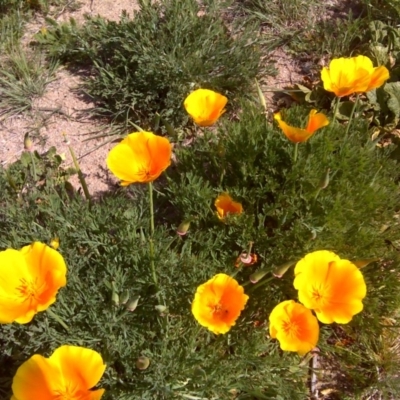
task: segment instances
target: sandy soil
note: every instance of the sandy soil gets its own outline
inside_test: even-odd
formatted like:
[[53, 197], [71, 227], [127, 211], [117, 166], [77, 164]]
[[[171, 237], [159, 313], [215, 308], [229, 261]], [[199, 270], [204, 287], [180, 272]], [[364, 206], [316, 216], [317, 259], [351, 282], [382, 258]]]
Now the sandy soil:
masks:
[[[47, 151], [50, 147], [55, 146], [59, 154], [65, 156], [64, 167], [72, 166], [72, 160], [63, 133], [67, 134], [70, 143], [79, 159], [80, 166], [86, 178], [90, 193], [96, 197], [116, 184], [116, 179], [110, 174], [105, 166], [105, 160], [108, 152], [114, 144], [110, 143], [100, 146], [108, 140], [103, 139], [86, 141], [89, 132], [95, 132], [103, 128], [101, 122], [90, 119], [86, 111], [94, 106], [81, 96], [77, 90], [81, 80], [79, 76], [73, 75], [62, 67], [56, 72], [56, 79], [47, 86], [44, 96], [34, 102], [34, 106], [31, 112], [26, 114], [0, 119], [0, 162], [2, 166], [6, 166], [18, 159], [24, 150], [23, 139], [26, 132], [30, 132], [34, 139], [35, 149], [40, 153]], [[136, 0], [84, 0], [79, 10], [71, 13], [63, 12], [59, 14], [57, 20], [66, 22], [71, 16], [81, 23], [84, 19], [84, 14], [100, 15], [112, 20], [118, 20], [123, 10], [126, 10], [131, 16], [138, 7]], [[35, 22], [28, 25], [23, 41], [26, 48], [36, 32], [45, 24], [43, 19], [38, 18]], [[71, 179], [71, 182], [77, 189], [80, 185], [76, 176]]]

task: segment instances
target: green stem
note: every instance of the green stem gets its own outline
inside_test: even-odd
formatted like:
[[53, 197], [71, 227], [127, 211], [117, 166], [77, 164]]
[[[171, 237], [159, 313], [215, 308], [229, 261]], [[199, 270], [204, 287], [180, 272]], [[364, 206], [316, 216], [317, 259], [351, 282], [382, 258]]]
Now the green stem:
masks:
[[[264, 279], [250, 287], [249, 291], [247, 292], [250, 293], [252, 292], [259, 287], [264, 285], [275, 279], [276, 279], [273, 275], [272, 277], [265, 279]], [[242, 286], [244, 286], [243, 284]]]
[[149, 192], [150, 214], [150, 236], [149, 240], [150, 248], [150, 261], [153, 279], [154, 282], [157, 288], [158, 282], [156, 274], [154, 258], [154, 244], [153, 239], [155, 227], [154, 229], [154, 214], [153, 193], [153, 186], [152, 182], [149, 182]]
[[294, 148], [294, 152], [293, 161], [295, 162], [297, 161], [298, 153], [298, 149], [299, 143], [295, 143]]
[[349, 130], [354, 114], [356, 108], [358, 104], [359, 98], [359, 94], [357, 93], [355, 102], [354, 103], [350, 114], [348, 123], [346, 129], [344, 137], [347, 138], [347, 137]]
[[61, 325], [65, 330], [69, 331], [69, 328], [67, 324], [56, 314], [49, 308], [47, 309], [47, 313]]
[[340, 97], [337, 97], [337, 98], [333, 114], [332, 122], [332, 126], [333, 126], [333, 122], [336, 121], [336, 116], [338, 109], [340, 101]]
[[86, 198], [90, 203], [91, 199], [90, 194], [88, 188], [83, 174], [80, 168], [78, 161], [74, 152], [71, 146], [69, 144], [68, 146], [69, 150], [74, 163], [74, 165], [77, 171], [79, 180], [82, 186]]
[[36, 167], [34, 157], [32, 151], [29, 151], [32, 163], [33, 177], [35, 182], [37, 179]]

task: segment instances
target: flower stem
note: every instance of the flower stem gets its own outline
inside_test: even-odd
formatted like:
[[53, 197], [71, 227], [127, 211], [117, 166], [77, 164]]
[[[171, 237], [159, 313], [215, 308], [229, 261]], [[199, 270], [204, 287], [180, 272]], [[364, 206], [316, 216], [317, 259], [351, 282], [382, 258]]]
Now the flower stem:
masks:
[[152, 182], [149, 182], [149, 192], [150, 214], [150, 236], [149, 240], [150, 248], [150, 261], [153, 279], [155, 285], [158, 286], [158, 282], [156, 274], [154, 258], [154, 244], [153, 239], [155, 227], [154, 229], [154, 214], [153, 193], [153, 186]]
[[346, 138], [348, 134], [349, 130], [354, 114], [356, 108], [358, 104], [359, 98], [359, 94], [357, 93], [355, 102], [354, 103], [350, 114], [348, 123], [346, 129], [344, 137]]
[[71, 145], [68, 145], [69, 150], [75, 167], [77, 171], [79, 180], [82, 186], [86, 199], [90, 202], [91, 200], [90, 194], [88, 188], [83, 174], [80, 168], [78, 161]]
[[32, 151], [29, 151], [32, 164], [33, 177], [35, 182], [36, 182], [37, 178], [36, 167], [34, 157]]
[[[338, 109], [340, 101], [340, 97], [337, 97], [337, 98], [333, 114], [333, 117], [332, 122], [336, 121], [336, 116]], [[333, 127], [333, 124], [332, 125]]]
[[295, 143], [294, 148], [294, 152], [293, 161], [295, 162], [297, 161], [298, 153], [298, 149], [299, 143]]
[[61, 325], [65, 330], [69, 331], [69, 328], [67, 324], [56, 314], [49, 308], [47, 309], [47, 313]]
[[[275, 277], [273, 276], [266, 279], [264, 279], [257, 283], [252, 286], [251, 287], [248, 292], [252, 292], [259, 287], [264, 285], [275, 279]], [[245, 284], [241, 285], [244, 286], [244, 285]]]

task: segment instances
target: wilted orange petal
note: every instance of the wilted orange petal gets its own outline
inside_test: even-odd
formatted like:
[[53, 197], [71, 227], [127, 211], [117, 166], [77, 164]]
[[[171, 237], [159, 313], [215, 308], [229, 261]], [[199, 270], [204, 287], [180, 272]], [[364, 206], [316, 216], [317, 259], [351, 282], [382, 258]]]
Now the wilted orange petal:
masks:
[[226, 193], [221, 193], [217, 198], [214, 203], [216, 208], [217, 208], [217, 214], [220, 219], [224, 219], [228, 214], [240, 214], [243, 212], [243, 208], [241, 203], [233, 201], [233, 200], [230, 195]]
[[281, 118], [281, 117], [280, 113], [276, 113], [273, 118], [277, 121], [279, 126], [287, 138], [291, 141], [295, 143], [299, 143], [304, 142], [310, 138], [313, 134], [315, 132], [308, 132], [307, 130], [299, 128], [293, 127], [285, 123]]
[[314, 133], [317, 130], [328, 125], [329, 124], [329, 120], [328, 119], [325, 115], [321, 113], [317, 113], [317, 110], [314, 109], [310, 111], [308, 124], [306, 130], [306, 131], [310, 133]]

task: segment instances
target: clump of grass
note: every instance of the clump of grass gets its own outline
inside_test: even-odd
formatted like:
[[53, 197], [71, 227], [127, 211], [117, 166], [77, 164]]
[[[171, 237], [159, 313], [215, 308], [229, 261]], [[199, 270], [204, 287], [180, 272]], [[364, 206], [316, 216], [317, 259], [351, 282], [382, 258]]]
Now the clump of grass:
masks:
[[[281, 352], [277, 343], [268, 339], [266, 332], [269, 313], [279, 301], [296, 297], [291, 269], [280, 279], [271, 277], [275, 267], [289, 260], [297, 260], [313, 250], [328, 249], [348, 259], [377, 257], [392, 264], [372, 263], [362, 270], [368, 289], [363, 311], [347, 325], [327, 325], [323, 327], [319, 344], [322, 354], [333, 355], [350, 383], [340, 394], [353, 399], [378, 383], [377, 366], [381, 365], [373, 353], [380, 353], [382, 342], [376, 340], [384, 331], [382, 317], [391, 315], [399, 304], [399, 260], [395, 246], [400, 236], [394, 213], [398, 212], [397, 164], [390, 157], [391, 147], [379, 148], [370, 140], [365, 121], [356, 120], [345, 142], [340, 124], [334, 124], [317, 133], [306, 143], [300, 145], [297, 162], [293, 163], [293, 146], [275, 126], [265, 120], [265, 115], [251, 103], [241, 103], [242, 112], [236, 122], [225, 121], [215, 130], [197, 138], [193, 147], [175, 145], [176, 163], [167, 170], [165, 179], [157, 180], [155, 196], [156, 228], [154, 235], [155, 253], [159, 290], [156, 295], [151, 272], [147, 238], [149, 230], [147, 188], [137, 185], [110, 194], [90, 206], [78, 196], [72, 196], [51, 181], [35, 190], [23, 191], [18, 179], [12, 188], [6, 174], [0, 174], [1, 203], [0, 248], [18, 248], [35, 240], [49, 242], [54, 235], [60, 238], [60, 250], [68, 263], [68, 285], [60, 293], [52, 309], [70, 325], [69, 333], [45, 313], [38, 313], [30, 325], [0, 325], [0, 342], [4, 350], [0, 364], [1, 390], [8, 397], [12, 377], [19, 365], [34, 353], [49, 354], [61, 344], [78, 344], [96, 349], [104, 358], [108, 366], [101, 386], [106, 388], [104, 399], [229, 398], [235, 393], [240, 398], [265, 398], [304, 399], [307, 395], [308, 364], [295, 355]], [[197, 286], [219, 272], [234, 275], [251, 298], [236, 324], [227, 335], [216, 336], [198, 326], [189, 309]], [[243, 204], [244, 213], [223, 223], [216, 217], [213, 202], [221, 191], [226, 191]], [[260, 261], [253, 267], [236, 270], [233, 263], [240, 252], [247, 249], [250, 241]], [[140, 296], [137, 307], [132, 313], [112, 295], [127, 292], [131, 300]], [[249, 284], [249, 276], [261, 267], [267, 271], [266, 281], [257, 286]], [[307, 112], [302, 107], [288, 111], [287, 119], [299, 126]], [[183, 238], [176, 235], [175, 228], [182, 220], [192, 218], [191, 231]], [[147, 370], [136, 369], [136, 360], [142, 355], [151, 359]], [[320, 181], [328, 167], [332, 173], [329, 185], [321, 190]], [[158, 307], [160, 297], [167, 308], [160, 311]], [[348, 339], [344, 346], [337, 345], [342, 338]], [[9, 171], [15, 177], [19, 172], [15, 169]]]
[[1, 62], [0, 81], [0, 115], [8, 114], [16, 114], [31, 110], [34, 99], [42, 96], [47, 86], [54, 78], [54, 74], [57, 67], [57, 62], [45, 63], [42, 55], [37, 52], [28, 54], [19, 47], [14, 47], [9, 51], [7, 59]]
[[190, 91], [199, 87], [210, 88], [228, 95], [231, 99], [246, 92], [259, 71], [260, 55], [258, 47], [259, 42], [253, 26], [227, 27], [221, 17], [216, 7], [201, 7], [197, 1], [166, 0], [162, 2], [139, 1], [140, 10], [134, 14], [133, 20], [124, 14], [119, 22], [108, 21], [100, 17], [87, 17], [84, 25], [79, 27], [71, 20], [69, 24], [59, 25], [54, 22], [45, 35], [38, 35], [37, 40], [47, 50], [48, 54], [72, 65], [80, 64], [90, 69], [91, 77], [84, 83], [84, 89], [97, 103], [94, 113], [108, 116], [112, 119], [121, 122], [128, 128], [131, 122], [147, 126], [157, 112], [176, 125], [188, 121], [182, 106], [183, 99]]

